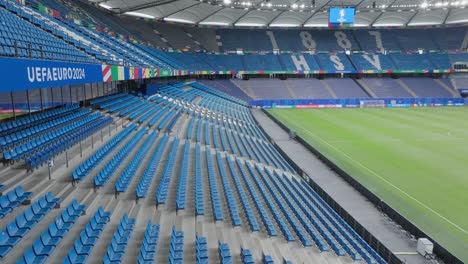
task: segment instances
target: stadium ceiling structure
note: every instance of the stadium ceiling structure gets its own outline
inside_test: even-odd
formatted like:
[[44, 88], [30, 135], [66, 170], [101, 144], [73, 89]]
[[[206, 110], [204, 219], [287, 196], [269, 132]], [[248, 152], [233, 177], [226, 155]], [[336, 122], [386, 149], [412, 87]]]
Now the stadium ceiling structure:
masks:
[[459, 24], [468, 24], [468, 0], [457, 1], [449, 0], [312, 0], [305, 1], [301, 0], [88, 0], [113, 13], [187, 24], [213, 26], [256, 27], [300, 27], [323, 28], [328, 27], [328, 7], [356, 7], [356, 14], [354, 27], [396, 27], [433, 26]]

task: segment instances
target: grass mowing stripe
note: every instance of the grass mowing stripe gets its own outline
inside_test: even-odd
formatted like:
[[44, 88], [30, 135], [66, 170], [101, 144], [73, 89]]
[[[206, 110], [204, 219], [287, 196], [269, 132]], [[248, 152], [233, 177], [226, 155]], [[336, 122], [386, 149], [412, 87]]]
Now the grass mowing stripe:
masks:
[[[466, 160], [468, 156], [468, 121], [459, 117], [468, 115], [468, 108], [421, 108], [419, 109], [368, 109], [285, 110], [283, 109], [270, 111], [288, 126], [295, 130], [314, 146], [362, 183], [439, 242], [443, 244], [462, 259], [468, 260], [468, 220], [467, 190], [468, 184], [466, 173]], [[408, 194], [407, 196], [398, 191], [392, 185]]]

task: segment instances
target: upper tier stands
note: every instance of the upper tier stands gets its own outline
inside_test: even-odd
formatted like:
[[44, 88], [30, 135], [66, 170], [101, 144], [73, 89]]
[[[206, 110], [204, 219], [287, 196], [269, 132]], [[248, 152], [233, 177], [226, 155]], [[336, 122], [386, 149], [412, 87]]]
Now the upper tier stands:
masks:
[[86, 63], [97, 63], [97, 60], [93, 59], [82, 51], [51, 34], [37, 27], [25, 20], [2, 8], [0, 8], [0, 15], [2, 22], [0, 25], [1, 36], [0, 37], [0, 55], [4, 56], [42, 59], [72, 61]]
[[162, 60], [163, 56], [170, 57], [173, 61], [171, 65], [179, 65], [185, 68], [190, 68], [194, 70], [204, 70], [211, 69], [221, 71], [231, 70], [236, 71], [316, 71], [323, 70], [329, 72], [351, 72], [370, 71], [393, 70], [401, 70], [405, 71], [441, 69], [444, 70], [453, 68], [453, 63], [467, 61], [467, 54], [438, 54], [408, 54], [392, 53], [387, 55], [377, 54], [358, 54], [346, 55], [342, 53], [331, 54], [325, 53], [321, 53], [313, 55], [307, 54], [282, 54], [278, 55], [270, 54], [246, 54], [242, 55], [230, 54], [217, 54], [168, 52], [158, 57]]
[[[383, 48], [390, 50], [414, 50], [419, 49], [434, 50], [462, 49], [465, 28], [425, 29], [385, 30], [323, 30], [319, 31], [279, 30], [272, 31], [240, 29], [196, 29], [173, 25], [156, 24], [150, 25], [143, 21], [125, 20], [106, 14], [102, 11], [81, 2], [70, 1], [34, 0], [24, 6], [8, 0], [0, 0], [0, 15], [5, 23], [0, 25], [0, 55], [5, 56], [116, 65], [186, 69], [191, 70], [278, 71], [323, 70], [331, 72], [355, 72], [363, 70], [416, 70], [451, 69], [454, 62], [466, 61], [466, 54], [432, 54], [416, 55], [393, 53], [389, 55], [363, 54], [346, 55], [342, 53], [306, 54], [286, 54], [276, 55], [270, 54], [220, 55], [201, 53], [182, 53], [166, 52], [144, 45], [128, 41], [129, 37], [141, 39], [156, 39], [153, 44], [164, 48], [198, 50], [206, 49], [210, 51], [244, 49], [242, 50], [270, 51], [277, 49], [290, 51], [315, 50], [329, 52], [341, 52], [345, 50], [359, 50], [374, 51]], [[60, 11], [60, 17], [54, 17], [38, 11], [39, 4]], [[100, 30], [89, 29], [87, 23]], [[120, 38], [115, 32], [124, 36]], [[73, 16], [74, 20], [66, 19]], [[444, 36], [443, 40], [438, 35]]]

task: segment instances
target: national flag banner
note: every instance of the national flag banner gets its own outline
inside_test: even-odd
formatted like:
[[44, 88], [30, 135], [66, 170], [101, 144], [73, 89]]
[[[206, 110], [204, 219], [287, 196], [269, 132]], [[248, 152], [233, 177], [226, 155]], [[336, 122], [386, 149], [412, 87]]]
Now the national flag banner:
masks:
[[47, 7], [43, 5], [39, 4], [38, 6], [38, 10], [43, 13], [47, 13], [48, 11]]
[[169, 76], [171, 75], [171, 71], [168, 69], [160, 69], [159, 71], [160, 75], [158, 76], [163, 77]]
[[25, 0], [16, 0], [16, 3], [20, 4], [25, 5]]
[[57, 18], [61, 17], [60, 12], [56, 10], [52, 10], [52, 16]]
[[133, 74], [134, 78], [135, 79], [140, 79], [139, 73], [139, 71], [140, 73], [139, 68], [136, 67], [132, 70], [134, 70], [134, 76]]
[[108, 82], [112, 81], [112, 77], [111, 66], [109, 65], [102, 65], [102, 70], [103, 82]]
[[124, 68], [123, 66], [112, 66], [111, 73], [112, 71], [112, 80], [115, 81], [123, 80], [125, 79]]
[[135, 74], [134, 67], [130, 67], [129, 70], [129, 78], [130, 80], [134, 80], [135, 79], [135, 75], [133, 74]]

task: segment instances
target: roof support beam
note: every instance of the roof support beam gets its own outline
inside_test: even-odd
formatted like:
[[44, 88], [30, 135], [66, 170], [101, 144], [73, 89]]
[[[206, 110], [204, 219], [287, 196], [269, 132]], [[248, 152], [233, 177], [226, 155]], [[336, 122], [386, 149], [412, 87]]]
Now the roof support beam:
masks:
[[156, 1], [144, 4], [138, 5], [131, 7], [123, 9], [120, 9], [120, 14], [127, 12], [131, 12], [152, 7], [168, 4], [174, 2], [178, 1], [176, 0], [156, 0]]

